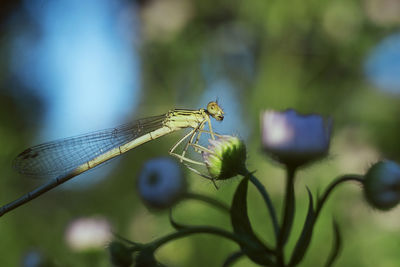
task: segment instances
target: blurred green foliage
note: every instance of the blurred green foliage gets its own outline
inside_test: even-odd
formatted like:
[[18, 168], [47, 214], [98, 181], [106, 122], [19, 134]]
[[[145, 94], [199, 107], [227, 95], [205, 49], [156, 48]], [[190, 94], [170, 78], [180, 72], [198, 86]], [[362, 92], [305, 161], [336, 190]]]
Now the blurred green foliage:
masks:
[[[215, 78], [224, 77], [237, 84], [239, 89], [232, 93], [237, 95], [247, 121], [242, 124], [252, 127], [248, 141], [248, 165], [269, 190], [279, 211], [283, 193], [283, 170], [268, 160], [261, 152], [258, 119], [260, 110], [294, 108], [304, 113], [312, 112], [333, 116], [335, 123], [335, 132], [332, 144], [331, 157], [300, 172], [296, 184], [297, 211], [292, 237], [289, 241], [289, 251], [293, 248], [306, 214], [308, 202], [305, 184], [314, 192], [319, 191], [338, 175], [351, 172], [362, 173], [378, 158], [387, 157], [400, 162], [400, 97], [381, 92], [368, 83], [363, 73], [363, 65], [370, 50], [383, 38], [398, 30], [399, 24], [379, 24], [370, 16], [366, 7], [369, 1], [349, 0], [324, 1], [316, 0], [275, 1], [255, 0], [242, 1], [178, 0], [165, 0], [168, 6], [174, 4], [176, 13], [163, 16], [150, 28], [152, 17], [147, 15], [160, 1], [137, 1], [143, 30], [142, 43], [139, 49], [142, 61], [143, 97], [139, 115], [159, 114], [184, 102], [184, 107], [196, 107], [196, 99], [201, 96], [207, 85], [203, 68], [210, 67]], [[153, 213], [145, 209], [138, 199], [135, 189], [135, 179], [143, 162], [153, 157], [164, 155], [182, 133], [169, 136], [138, 148], [124, 156], [119, 166], [108, 179], [86, 190], [74, 191], [54, 190], [5, 216], [0, 218], [0, 266], [17, 266], [21, 263], [23, 255], [31, 249], [38, 250], [56, 266], [110, 266], [106, 250], [99, 252], [74, 252], [66, 245], [64, 233], [68, 223], [77, 217], [99, 215], [109, 219], [117, 233], [131, 240], [146, 242], [172, 231], [165, 213]], [[328, 255], [332, 238], [332, 215], [337, 219], [342, 230], [344, 248], [335, 266], [399, 266], [400, 208], [385, 213], [371, 210], [364, 201], [360, 187], [345, 186], [336, 192], [322, 212], [309, 251], [302, 266], [320, 266]], [[8, 52], [10, 48], [6, 24], [19, 5], [15, 5], [2, 15], [0, 78], [0, 164], [2, 172], [0, 183], [0, 203], [4, 204], [38, 185], [41, 181], [25, 179], [16, 175], [11, 168], [11, 161], [18, 152], [31, 144], [36, 132], [34, 121], [40, 119], [42, 108], [34, 98], [22, 94], [31, 109], [29, 116], [8, 92], [19, 90], [19, 84], [10, 74]], [[217, 237], [202, 235], [183, 239], [163, 247], [156, 256], [163, 263], [170, 266], [220, 266], [227, 255], [238, 248], [234, 245]], [[207, 206], [197, 203], [186, 203], [176, 209], [176, 218], [184, 222], [218, 225], [230, 230], [229, 219]], [[250, 217], [261, 239], [273, 243], [271, 222], [259, 195], [250, 186], [249, 201]], [[208, 194], [229, 203], [239, 179], [221, 183], [219, 191], [210, 183], [191, 173], [186, 172], [192, 190]], [[183, 13], [187, 15], [175, 29], [160, 27]], [[253, 60], [250, 66], [242, 64], [240, 50], [243, 45]], [[254, 266], [248, 259], [242, 259], [234, 266]], [[19, 27], [33, 27], [28, 19]], [[211, 64], [205, 66], [205, 57]]]

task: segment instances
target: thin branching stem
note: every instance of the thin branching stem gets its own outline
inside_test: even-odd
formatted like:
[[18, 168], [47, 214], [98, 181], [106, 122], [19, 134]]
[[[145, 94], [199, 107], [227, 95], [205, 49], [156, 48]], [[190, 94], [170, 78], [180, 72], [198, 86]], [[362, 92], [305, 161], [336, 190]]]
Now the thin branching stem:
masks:
[[241, 257], [245, 256], [245, 253], [242, 251], [238, 251], [234, 253], [229, 256], [225, 261], [222, 267], [227, 267], [231, 266], [238, 261]]
[[196, 226], [194, 227], [190, 227], [184, 228], [178, 231], [162, 237], [161, 238], [150, 243], [149, 246], [151, 246], [153, 250], [155, 250], [162, 246], [170, 241], [181, 238], [186, 237], [192, 234], [196, 234], [205, 233], [211, 234], [227, 238], [239, 244], [241, 244], [245, 245], [245, 240], [244, 240], [238, 236], [232, 233], [215, 227], [205, 226]]
[[326, 189], [323, 195], [319, 198], [316, 209], [315, 214], [315, 221], [316, 221], [320, 212], [326, 201], [335, 188], [339, 185], [345, 182], [352, 181], [358, 182], [362, 184], [363, 182], [363, 176], [361, 175], [344, 175], [334, 180]]
[[192, 193], [188, 192], [184, 194], [184, 197], [187, 199], [192, 199], [202, 201], [206, 203], [210, 204], [218, 208], [227, 212], [231, 211], [230, 210], [230, 207], [224, 203], [222, 202], [207, 196], [200, 194]]

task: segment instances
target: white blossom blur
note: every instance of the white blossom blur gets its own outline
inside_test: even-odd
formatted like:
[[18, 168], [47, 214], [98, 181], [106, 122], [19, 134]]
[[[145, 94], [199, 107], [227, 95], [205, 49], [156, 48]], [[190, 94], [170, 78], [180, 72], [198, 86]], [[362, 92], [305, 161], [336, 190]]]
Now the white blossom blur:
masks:
[[66, 242], [71, 249], [77, 251], [82, 251], [102, 249], [111, 241], [112, 237], [111, 225], [105, 218], [95, 217], [90, 217], [86, 218], [79, 218], [72, 221], [68, 226], [66, 230], [65, 235]]

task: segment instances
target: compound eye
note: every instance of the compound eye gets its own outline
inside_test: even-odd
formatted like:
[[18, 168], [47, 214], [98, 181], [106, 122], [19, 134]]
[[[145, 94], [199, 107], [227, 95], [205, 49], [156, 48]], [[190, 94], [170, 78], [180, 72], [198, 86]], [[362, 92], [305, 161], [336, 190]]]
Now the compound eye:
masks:
[[212, 102], [211, 102], [207, 105], [207, 110], [211, 113], [217, 112], [216, 111], [216, 103]]

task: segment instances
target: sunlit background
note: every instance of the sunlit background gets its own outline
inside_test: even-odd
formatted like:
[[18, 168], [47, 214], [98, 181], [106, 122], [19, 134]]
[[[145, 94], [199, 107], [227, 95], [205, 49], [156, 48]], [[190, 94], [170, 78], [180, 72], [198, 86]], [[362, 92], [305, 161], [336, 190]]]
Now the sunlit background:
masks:
[[[216, 98], [225, 111], [225, 121], [212, 123], [217, 132], [236, 135], [245, 140], [248, 150], [248, 167], [255, 171], [270, 192], [275, 204], [280, 208], [283, 192], [283, 170], [262, 153], [259, 130], [259, 115], [262, 110], [294, 108], [304, 113], [317, 113], [334, 118], [334, 134], [329, 158], [300, 171], [296, 183], [297, 211], [293, 237], [289, 244], [289, 251], [293, 248], [306, 213], [307, 202], [306, 183], [313, 192], [321, 191], [335, 177], [345, 173], [363, 174], [377, 159], [388, 158], [400, 163], [400, 0], [267, 1], [263, 0], [231, 1], [187, 0], [23, 0], [2, 4], [0, 15], [0, 167], [0, 205], [5, 204], [45, 181], [20, 176], [11, 167], [12, 159], [26, 147], [46, 141], [115, 126], [143, 117], [162, 114], [173, 108], [199, 109]], [[167, 155], [169, 149], [184, 133], [177, 133], [141, 146], [109, 164], [81, 176], [0, 218], [0, 266], [36, 266], [35, 262], [46, 262], [53, 266], [110, 266], [105, 246], [94, 242], [85, 247], [87, 240], [108, 242], [110, 230], [134, 241], [148, 242], [172, 231], [166, 213], [147, 210], [137, 197], [136, 180], [142, 166], [149, 159]], [[328, 255], [332, 238], [332, 217], [338, 220], [343, 233], [343, 250], [335, 266], [400, 266], [400, 208], [384, 213], [373, 210], [366, 205], [359, 187], [348, 185], [338, 189], [323, 211], [303, 266], [320, 266]], [[171, 243], [159, 250], [157, 256], [160, 261], [170, 266], [220, 266], [227, 255], [238, 248], [229, 241], [207, 235], [198, 235]], [[229, 218], [205, 205], [190, 202], [178, 207], [175, 216], [186, 223], [211, 224], [230, 229]], [[223, 182], [218, 191], [210, 182], [191, 172], [183, 170], [192, 191], [205, 193], [229, 203], [239, 179]], [[268, 243], [273, 242], [271, 224], [261, 198], [256, 194], [250, 194], [249, 211], [257, 233]], [[256, 266], [247, 259], [242, 259], [234, 266]]]

